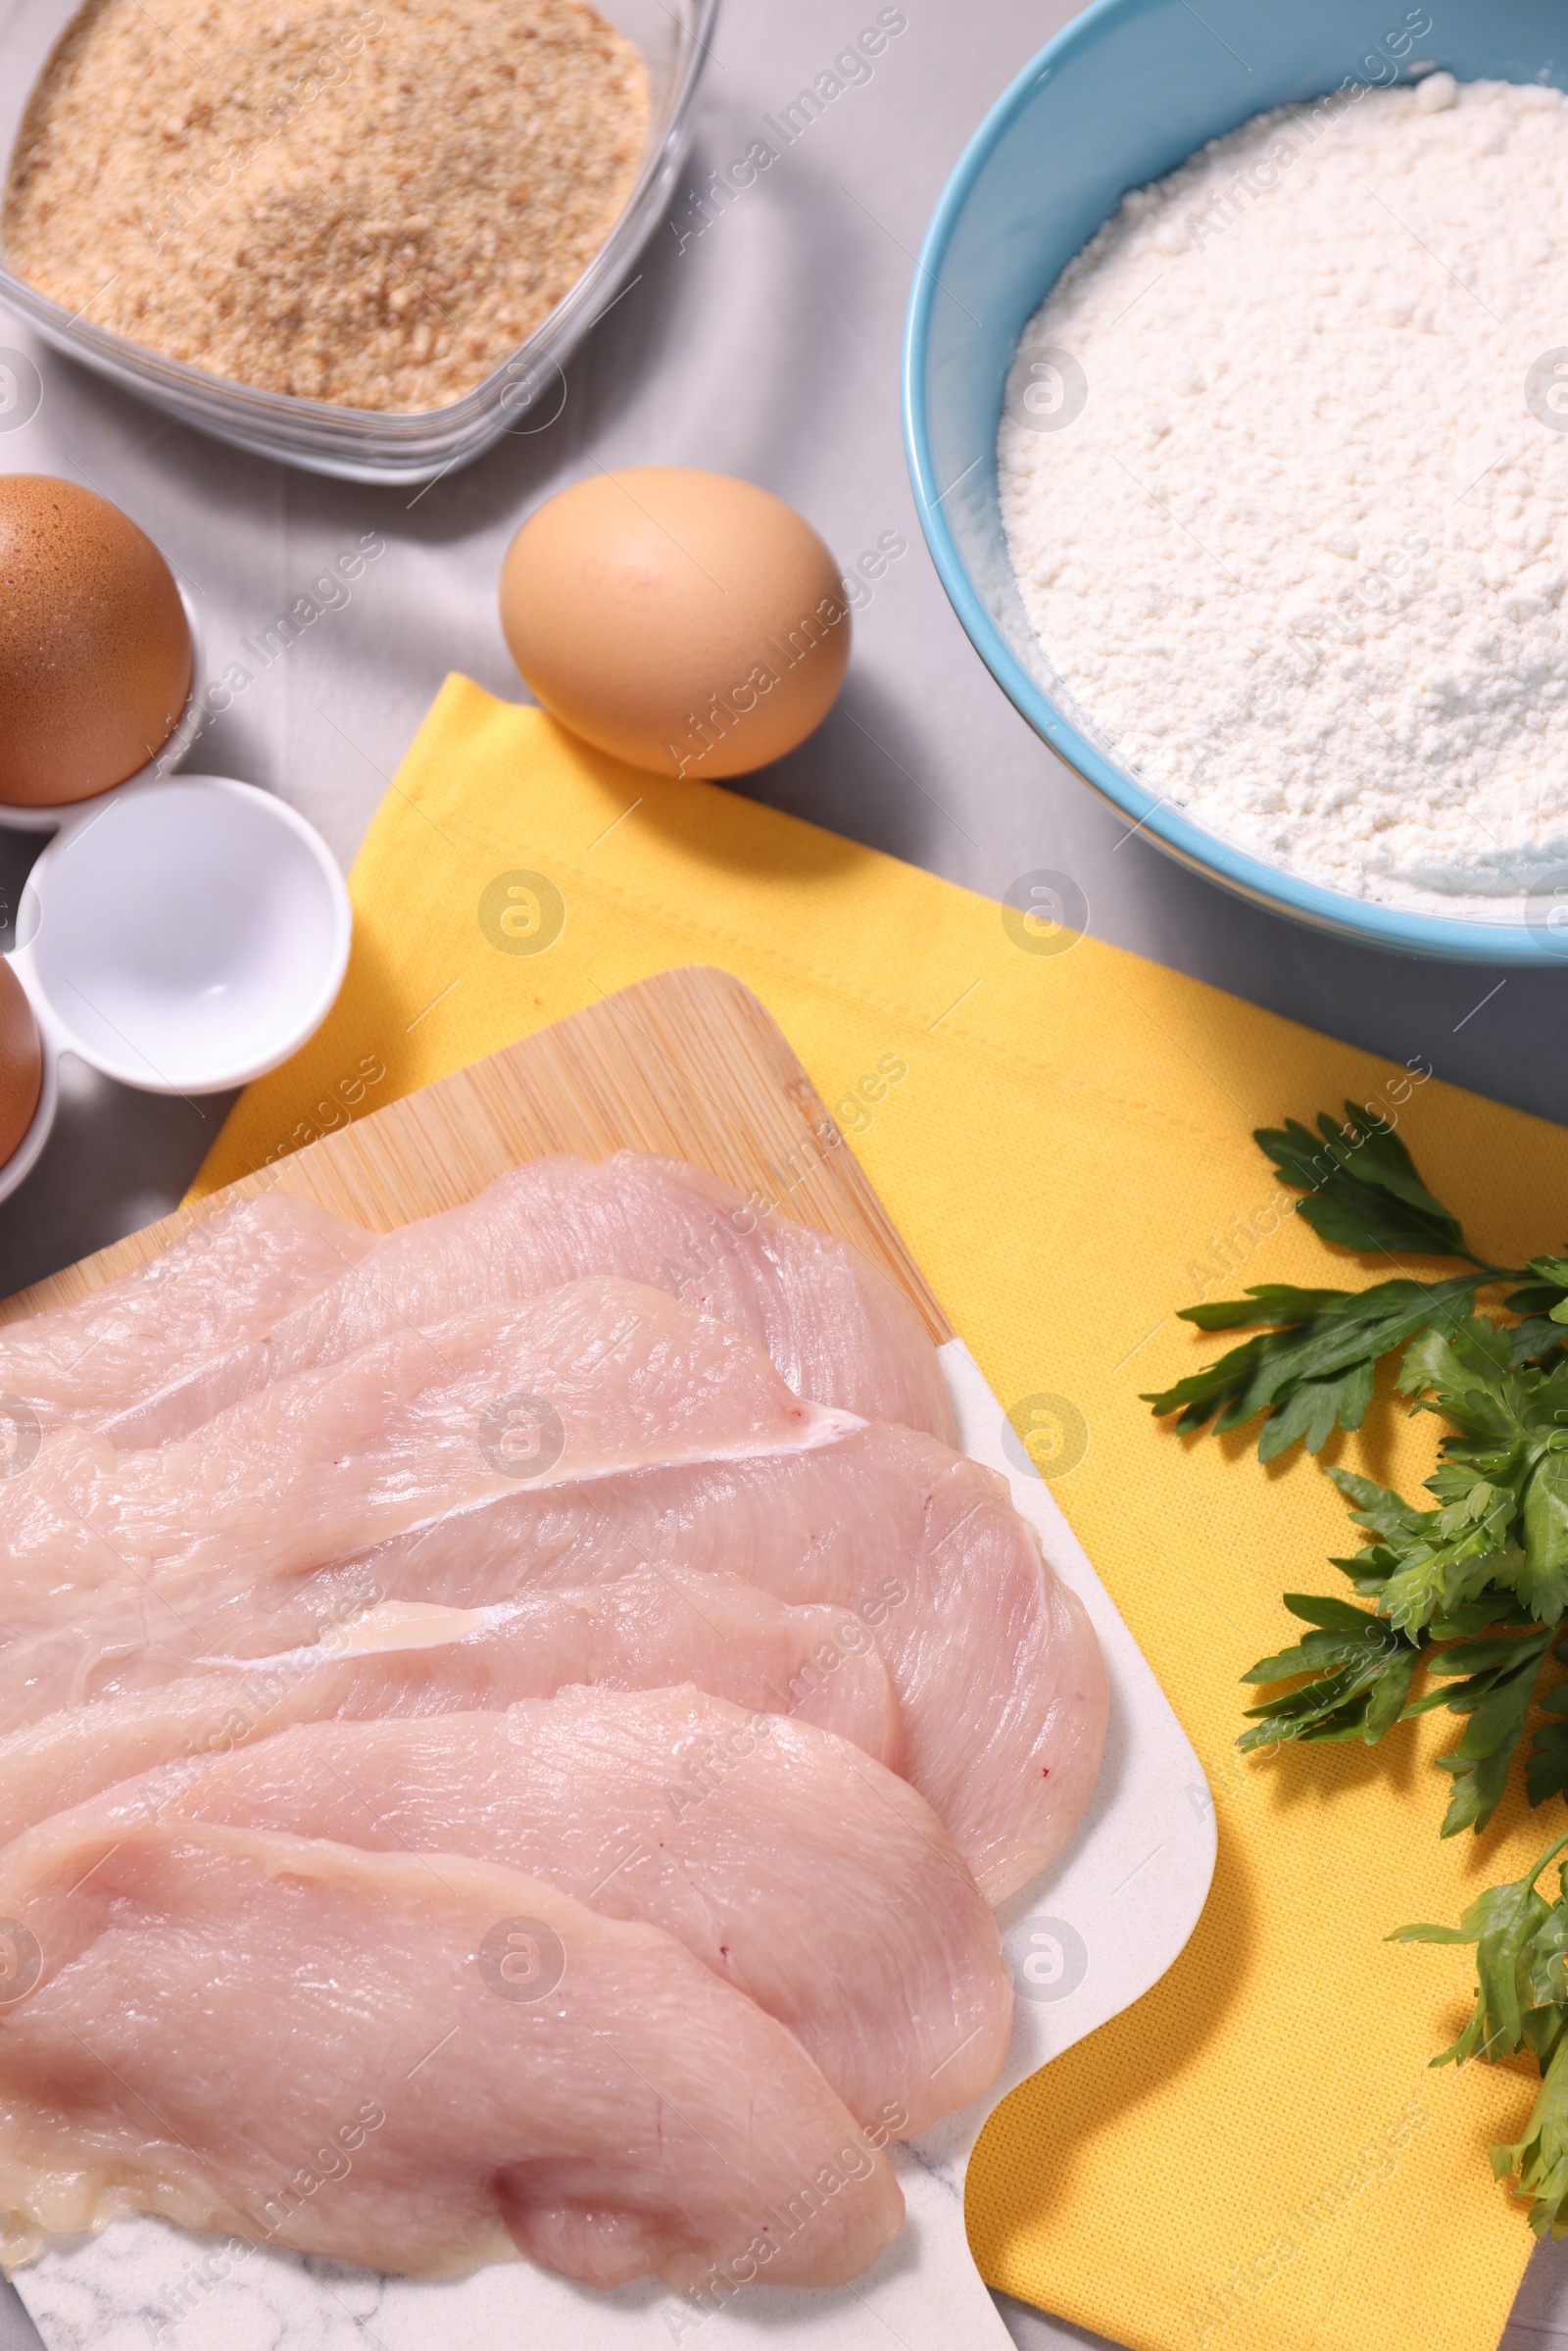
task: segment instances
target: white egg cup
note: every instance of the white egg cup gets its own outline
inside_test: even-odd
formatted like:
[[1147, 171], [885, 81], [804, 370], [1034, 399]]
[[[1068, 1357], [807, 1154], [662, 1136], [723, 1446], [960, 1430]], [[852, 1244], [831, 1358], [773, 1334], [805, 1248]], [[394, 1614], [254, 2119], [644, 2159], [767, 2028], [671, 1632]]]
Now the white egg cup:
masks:
[[38, 1160], [58, 1113], [60, 1053], [70, 1051], [103, 1075], [147, 1092], [187, 1097], [226, 1091], [277, 1067], [314, 1034], [335, 1002], [346, 971], [353, 926], [349, 898], [335, 861], [315, 829], [286, 804], [249, 784], [222, 777], [168, 772], [200, 729], [201, 635], [190, 600], [184, 597], [193, 649], [192, 688], [180, 724], [153, 761], [123, 782], [89, 799], [40, 809], [0, 806], [0, 827], [54, 831], [23, 889], [11, 967], [26, 994], [41, 1036], [42, 1082], [34, 1118], [0, 1172], [0, 1201], [17, 1189]]

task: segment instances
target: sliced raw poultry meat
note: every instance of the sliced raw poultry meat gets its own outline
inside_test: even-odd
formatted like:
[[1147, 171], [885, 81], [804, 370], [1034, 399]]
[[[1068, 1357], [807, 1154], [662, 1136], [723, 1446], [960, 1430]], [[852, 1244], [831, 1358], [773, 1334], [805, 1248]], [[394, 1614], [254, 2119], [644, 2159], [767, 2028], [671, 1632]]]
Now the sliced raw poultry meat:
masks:
[[344, 1624], [315, 1646], [255, 1660], [202, 1661], [206, 1671], [73, 1705], [0, 1739], [0, 1845], [48, 1816], [160, 1765], [169, 1794], [177, 1792], [205, 1758], [302, 1723], [431, 1716], [509, 1706], [522, 1697], [548, 1697], [573, 1682], [615, 1690], [662, 1689], [688, 1681], [754, 1713], [785, 1713], [839, 1735], [891, 1769], [901, 1761], [900, 1728], [891, 1683], [869, 1629], [845, 1608], [794, 1607], [725, 1579], [648, 1570], [595, 1590], [528, 1592], [514, 1602], [474, 1611], [394, 1601]]
[[907, 1297], [877, 1267], [847, 1244], [784, 1217], [759, 1214], [740, 1192], [687, 1162], [623, 1151], [600, 1164], [563, 1155], [529, 1162], [496, 1180], [472, 1201], [392, 1232], [361, 1262], [262, 1333], [239, 1331], [222, 1360], [190, 1361], [155, 1395], [138, 1386], [133, 1406], [109, 1425], [115, 1444], [131, 1450], [186, 1434], [215, 1411], [274, 1380], [332, 1363], [399, 1328], [431, 1326], [476, 1308], [530, 1299], [585, 1275], [613, 1275], [658, 1287], [743, 1332], [770, 1355], [795, 1394], [867, 1417], [906, 1423], [954, 1442], [952, 1407], [934, 1347]]
[[832, 1736], [776, 1716], [753, 1715], [688, 1687], [631, 1693], [578, 1688], [499, 1713], [301, 1726], [175, 1773], [161, 1769], [112, 1789], [102, 1804], [105, 1819], [183, 1816], [387, 1850], [465, 1852], [530, 1872], [607, 1915], [658, 1925], [789, 2028], [853, 2114], [900, 2114], [899, 2131], [919, 2131], [989, 2086], [1005, 2055], [1011, 2008], [996, 1926], [983, 1897], [931, 1810], [909, 1786]]
[[268, 1387], [178, 1442], [131, 1454], [117, 1452], [99, 1433], [69, 1428], [49, 1434], [28, 1469], [0, 1488], [0, 1624], [67, 1622], [92, 1597], [128, 1579], [173, 1609], [220, 1572], [256, 1584], [332, 1561], [367, 1543], [481, 1507], [527, 1482], [539, 1488], [671, 1461], [713, 1461], [818, 1446], [857, 1425], [852, 1417], [795, 1398], [766, 1358], [728, 1326], [692, 1311], [656, 1290], [611, 1279], [576, 1282], [527, 1305], [485, 1308], [424, 1331], [403, 1328], [335, 1365]]
[[97, 1434], [55, 1432], [26, 1473], [0, 1488], [1, 1706], [18, 1725], [98, 1689], [163, 1678], [208, 1654], [249, 1656], [308, 1641], [363, 1604], [398, 1598], [479, 1608], [538, 1588], [602, 1585], [646, 1567], [721, 1572], [793, 1603], [847, 1606], [872, 1627], [898, 1695], [906, 1776], [934, 1807], [990, 1898], [1000, 1900], [1054, 1857], [1082, 1812], [1098, 1764], [1108, 1699], [1099, 1648], [1081, 1605], [1049, 1572], [1003, 1481], [925, 1436], [802, 1402], [740, 1334], [659, 1292], [610, 1279], [574, 1284], [523, 1308], [494, 1309], [375, 1342], [340, 1365], [268, 1387], [176, 1445], [119, 1455]]
[[1098, 1641], [1080, 1600], [1054, 1576], [1000, 1476], [912, 1431], [871, 1424], [825, 1445], [744, 1460], [674, 1466], [550, 1491], [516, 1490], [486, 1510], [433, 1524], [311, 1579], [287, 1601], [238, 1590], [204, 1635], [208, 1645], [244, 1645], [258, 1624], [286, 1623], [298, 1641], [368, 1599], [417, 1597], [478, 1607], [530, 1588], [610, 1582], [652, 1565], [737, 1576], [792, 1604], [835, 1604], [852, 1609], [872, 1629], [898, 1696], [905, 1774], [934, 1808], [992, 1902], [1000, 1902], [1044, 1868], [1064, 1845], [1086, 1806], [1099, 1767], [1108, 1713], [1108, 1686]]
[[[612, 1586], [651, 1570], [737, 1577], [793, 1606], [826, 1605], [853, 1611], [872, 1630], [897, 1695], [904, 1773], [933, 1807], [991, 1900], [998, 1903], [1047, 1865], [1070, 1837], [1095, 1784], [1109, 1699], [1100, 1647], [1082, 1605], [1042, 1560], [1037, 1540], [996, 1475], [910, 1431], [870, 1425], [822, 1444], [528, 1487], [302, 1579], [286, 1573], [266, 1583], [247, 1571], [180, 1599], [177, 1613], [139, 1587], [119, 1605], [0, 1652], [0, 1708], [14, 1724], [101, 1693], [165, 1682], [211, 1655], [244, 1657], [327, 1638], [367, 1608], [397, 1600], [479, 1610], [542, 1590]], [[825, 1690], [847, 1669], [823, 1663]]]
[[375, 1236], [292, 1194], [273, 1190], [198, 1223], [162, 1254], [84, 1298], [0, 1329], [0, 1392], [24, 1403], [44, 1428], [63, 1420], [98, 1421], [134, 1405], [202, 1364], [257, 1342], [278, 1321], [345, 1274], [374, 1248]]
[[0, 1904], [20, 1966], [0, 2017], [0, 2209], [11, 2214], [7, 2265], [37, 2249], [45, 2234], [81, 2232], [130, 2209], [397, 2273], [447, 2275], [518, 2251], [596, 2286], [654, 2273], [680, 2286], [723, 2273], [793, 2283], [836, 2284], [863, 2271], [902, 2223], [902, 2198], [886, 2162], [787, 2031], [658, 1928], [602, 1916], [526, 1873], [455, 1855], [369, 1853], [334, 1843], [183, 1822], [104, 1828], [86, 1808], [30, 1833], [0, 1855]]

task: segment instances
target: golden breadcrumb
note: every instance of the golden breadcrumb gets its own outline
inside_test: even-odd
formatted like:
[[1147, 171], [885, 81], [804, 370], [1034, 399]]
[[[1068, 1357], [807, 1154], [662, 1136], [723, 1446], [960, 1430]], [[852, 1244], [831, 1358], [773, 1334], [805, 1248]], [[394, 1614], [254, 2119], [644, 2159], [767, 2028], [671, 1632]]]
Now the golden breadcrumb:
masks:
[[67, 308], [152, 350], [246, 384], [362, 409], [419, 413], [447, 404], [482, 381], [538, 326], [593, 258], [627, 200], [644, 153], [648, 88], [640, 53], [584, 0], [89, 0], [63, 37], [30, 99], [6, 190], [2, 237], [11, 269]]

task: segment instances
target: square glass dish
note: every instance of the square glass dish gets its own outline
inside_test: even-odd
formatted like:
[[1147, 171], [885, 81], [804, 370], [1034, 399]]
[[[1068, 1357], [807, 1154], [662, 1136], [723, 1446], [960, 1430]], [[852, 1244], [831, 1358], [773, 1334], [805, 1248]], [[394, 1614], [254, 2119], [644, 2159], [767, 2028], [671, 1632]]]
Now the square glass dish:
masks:
[[[58, 350], [200, 429], [251, 452], [322, 473], [368, 482], [421, 481], [477, 457], [555, 385], [564, 360], [609, 304], [667, 203], [682, 163], [699, 77], [710, 39], [719, 0], [595, 0], [601, 11], [642, 53], [649, 79], [649, 130], [640, 171], [624, 208], [592, 262], [538, 328], [476, 388], [444, 406], [417, 414], [363, 410], [245, 385], [158, 354], [73, 314], [12, 272], [0, 252], [0, 298]], [[0, 17], [0, 153], [7, 172], [28, 98], [79, 0], [10, 0]]]

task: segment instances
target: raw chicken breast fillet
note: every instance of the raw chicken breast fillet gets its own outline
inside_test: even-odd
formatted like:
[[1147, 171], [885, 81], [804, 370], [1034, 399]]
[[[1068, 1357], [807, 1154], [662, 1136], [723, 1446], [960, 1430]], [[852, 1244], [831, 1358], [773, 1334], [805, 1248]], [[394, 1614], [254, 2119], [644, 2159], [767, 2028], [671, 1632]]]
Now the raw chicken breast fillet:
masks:
[[124, 1412], [201, 1363], [255, 1343], [307, 1298], [333, 1284], [374, 1248], [375, 1236], [327, 1212], [309, 1200], [276, 1190], [243, 1201], [209, 1219], [198, 1221], [161, 1255], [78, 1300], [0, 1329], [0, 1391], [26, 1403], [44, 1428], [72, 1418], [96, 1421]]
[[[205, 1654], [252, 1655], [308, 1641], [361, 1605], [398, 1598], [479, 1608], [541, 1587], [601, 1586], [647, 1567], [720, 1572], [793, 1603], [848, 1606], [871, 1626], [898, 1695], [906, 1774], [936, 1811], [991, 1900], [1002, 1900], [1059, 1851], [1088, 1799], [1102, 1741], [1108, 1697], [1099, 1646], [1080, 1603], [1047, 1569], [1002, 1480], [924, 1436], [801, 1402], [740, 1335], [656, 1292], [612, 1280], [579, 1282], [525, 1309], [494, 1310], [374, 1343], [342, 1365], [271, 1386], [175, 1445], [118, 1456], [99, 1438], [60, 1433], [0, 1494], [8, 1643], [0, 1657], [0, 1703], [19, 1725], [97, 1689], [167, 1678]], [[512, 1470], [510, 1409], [521, 1396], [520, 1451]]]
[[847, 1608], [794, 1607], [729, 1580], [648, 1571], [588, 1592], [539, 1591], [488, 1609], [456, 1611], [422, 1603], [389, 1603], [340, 1625], [314, 1646], [255, 1660], [201, 1661], [206, 1670], [164, 1684], [77, 1703], [0, 1739], [0, 1842], [125, 1779], [161, 1765], [168, 1794], [176, 1794], [206, 1758], [303, 1722], [410, 1718], [509, 1706], [521, 1697], [547, 1697], [573, 1682], [618, 1690], [665, 1688], [687, 1680], [755, 1713], [784, 1713], [837, 1734], [893, 1770], [902, 1757], [897, 1702], [870, 1630]]
[[154, 1396], [139, 1386], [135, 1404], [109, 1425], [115, 1444], [131, 1450], [183, 1435], [223, 1406], [272, 1381], [334, 1362], [400, 1328], [437, 1325], [462, 1312], [538, 1297], [585, 1275], [613, 1275], [662, 1289], [746, 1334], [771, 1357], [796, 1395], [872, 1418], [904, 1422], [954, 1442], [952, 1407], [933, 1345], [909, 1299], [883, 1271], [843, 1242], [786, 1218], [760, 1214], [739, 1191], [687, 1162], [623, 1151], [599, 1164], [562, 1155], [531, 1161], [497, 1179], [470, 1202], [395, 1230], [341, 1278], [277, 1320], [268, 1333], [240, 1332], [221, 1360], [192, 1360]]
[[401, 1329], [337, 1365], [269, 1387], [176, 1444], [119, 1454], [99, 1433], [68, 1428], [48, 1436], [31, 1467], [0, 1489], [0, 1622], [56, 1621], [128, 1573], [171, 1603], [223, 1570], [259, 1580], [295, 1572], [516, 1489], [672, 1460], [712, 1458], [828, 1443], [855, 1421], [791, 1396], [769, 1362], [727, 1326], [688, 1310], [661, 1292], [612, 1279], [572, 1284], [527, 1305], [487, 1308], [425, 1331]]
[[[993, 1903], [1005, 1899], [1059, 1853], [1086, 1807], [1098, 1772], [1108, 1715], [1108, 1685], [1097, 1637], [1082, 1603], [1044, 1561], [1034, 1529], [1014, 1510], [1004, 1479], [914, 1431], [871, 1424], [825, 1445], [721, 1462], [683, 1464], [542, 1492], [522, 1488], [463, 1519], [438, 1521], [310, 1579], [289, 1599], [237, 1591], [201, 1629], [207, 1648], [246, 1645], [258, 1624], [301, 1641], [367, 1598], [421, 1597], [466, 1608], [487, 1605], [523, 1590], [610, 1583], [649, 1567], [737, 1576], [793, 1605], [829, 1604], [852, 1609], [872, 1631], [897, 1694], [903, 1743], [901, 1770], [933, 1807]], [[160, 1667], [131, 1659], [127, 1680]], [[155, 1629], [144, 1612], [127, 1639]]]
[[792, 2031], [850, 2111], [860, 2117], [900, 2112], [899, 2132], [920, 2131], [988, 2087], [1005, 2055], [1011, 2005], [993, 1916], [936, 1818], [909, 1786], [831, 1736], [775, 1716], [750, 1714], [687, 1687], [637, 1694], [577, 1688], [498, 1713], [302, 1726], [172, 1774], [157, 1771], [113, 1789], [101, 1805], [104, 1820], [187, 1817], [388, 1850], [462, 1852], [530, 1872], [605, 1915], [658, 1925]]
[[8, 2265], [38, 2251], [45, 2235], [89, 2230], [131, 2209], [397, 2273], [450, 2275], [518, 2251], [596, 2286], [656, 2273], [677, 2286], [750, 2273], [776, 2282], [835, 2284], [861, 2273], [902, 2224], [902, 2198], [885, 2160], [787, 2031], [659, 1929], [601, 1916], [526, 1873], [456, 1855], [375, 1853], [275, 1834], [182, 1823], [102, 1826], [80, 1811], [31, 1833], [0, 1854], [0, 1902], [23, 1969], [0, 2015], [0, 2201]]

